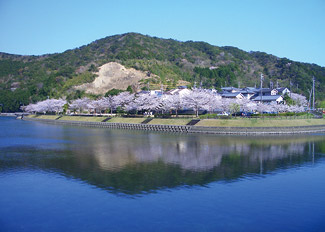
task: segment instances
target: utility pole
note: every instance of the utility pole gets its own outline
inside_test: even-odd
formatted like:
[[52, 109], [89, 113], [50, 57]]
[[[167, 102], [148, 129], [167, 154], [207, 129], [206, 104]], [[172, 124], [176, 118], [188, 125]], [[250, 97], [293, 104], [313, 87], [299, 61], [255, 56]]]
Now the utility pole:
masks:
[[262, 103], [262, 96], [263, 92], [262, 94], [263, 80], [263, 75], [261, 72], [260, 80], [261, 84], [260, 89], [261, 103]]
[[308, 106], [311, 111], [312, 109], [311, 99], [312, 93], [312, 89], [310, 89], [309, 92], [309, 102]]
[[277, 90], [279, 88], [279, 84], [277, 79], [276, 86]]
[[315, 110], [315, 78], [313, 75], [313, 110]]

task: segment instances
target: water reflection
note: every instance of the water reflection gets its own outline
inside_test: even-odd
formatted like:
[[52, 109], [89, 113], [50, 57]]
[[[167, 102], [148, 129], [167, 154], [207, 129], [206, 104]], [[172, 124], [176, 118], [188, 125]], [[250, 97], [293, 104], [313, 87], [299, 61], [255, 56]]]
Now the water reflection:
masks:
[[273, 137], [264, 137], [260, 138], [252, 137], [228, 137], [206, 136], [179, 136], [159, 134], [146, 134], [139, 137], [132, 137], [128, 139], [119, 139], [119, 137], [107, 140], [107, 137], [91, 138], [91, 146], [85, 144], [78, 149], [75, 155], [83, 157], [87, 154], [91, 154], [92, 158], [96, 159], [97, 164], [101, 169], [108, 170], [116, 170], [121, 169], [126, 166], [134, 165], [138, 163], [150, 163], [159, 161], [166, 164], [176, 165], [185, 170], [198, 172], [211, 170], [223, 164], [232, 165], [235, 160], [242, 160], [250, 166], [263, 163], [268, 163], [274, 160], [292, 159], [292, 156], [297, 156], [314, 153], [315, 142], [322, 142], [324, 137], [303, 137], [299, 136], [290, 138], [284, 137], [277, 138]]
[[[75, 178], [117, 194], [138, 194], [149, 193], [158, 189], [172, 188], [184, 186], [205, 185], [215, 181], [234, 181], [246, 176], [258, 176], [276, 172], [282, 169], [297, 167], [314, 163], [323, 158], [325, 151], [325, 137], [323, 136], [257, 137], [190, 135], [180, 135], [114, 130], [80, 128], [43, 125], [43, 127], [39, 125], [39, 131], [33, 131], [33, 135], [26, 133], [21, 136], [34, 138], [34, 142], [29, 145], [23, 143], [18, 145], [0, 146], [0, 174], [11, 172], [15, 170], [26, 170], [41, 169], [45, 171], [56, 172], [71, 178]], [[48, 131], [47, 136], [48, 141], [36, 146], [39, 132], [44, 140], [44, 130]]]

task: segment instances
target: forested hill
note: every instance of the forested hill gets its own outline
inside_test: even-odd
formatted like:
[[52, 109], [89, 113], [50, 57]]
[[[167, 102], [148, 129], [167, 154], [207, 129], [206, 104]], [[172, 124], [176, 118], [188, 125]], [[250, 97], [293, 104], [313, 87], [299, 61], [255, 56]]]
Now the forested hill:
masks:
[[312, 77], [316, 77], [316, 97], [318, 101], [325, 98], [325, 68], [314, 64], [295, 62], [285, 58], [280, 58], [261, 52], [246, 52], [234, 47], [223, 47], [213, 46], [207, 43], [190, 41], [182, 42], [171, 39], [164, 39], [131, 33], [106, 37], [79, 48], [68, 50], [62, 53], [50, 54], [39, 56], [23, 56], [0, 53], [0, 103], [5, 111], [14, 111], [18, 109], [19, 105], [44, 99], [48, 97], [55, 98], [66, 96], [69, 100], [86, 95], [81, 91], [74, 91], [72, 87], [84, 83], [93, 81], [96, 77], [95, 73], [100, 66], [109, 62], [115, 61], [129, 68], [130, 67], [158, 75], [158, 79], [147, 79], [151, 85], [163, 84], [171, 88], [176, 85], [178, 80], [183, 80], [193, 83], [201, 84], [206, 88], [214, 87], [218, 89], [222, 86], [259, 86], [259, 77], [262, 72], [265, 78], [264, 87], [269, 86], [272, 81], [275, 88], [277, 81], [280, 86], [287, 87], [296, 92], [307, 95], [312, 85]]

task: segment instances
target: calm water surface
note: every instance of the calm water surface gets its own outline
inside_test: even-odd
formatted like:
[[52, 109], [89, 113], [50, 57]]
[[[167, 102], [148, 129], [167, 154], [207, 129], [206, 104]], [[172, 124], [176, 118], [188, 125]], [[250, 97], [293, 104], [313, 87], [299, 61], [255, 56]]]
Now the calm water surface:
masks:
[[16, 120], [12, 118], [0, 117], [0, 231], [177, 231], [325, 231], [325, 134], [297, 136], [248, 137], [234, 136], [185, 135], [117, 130], [82, 128]]

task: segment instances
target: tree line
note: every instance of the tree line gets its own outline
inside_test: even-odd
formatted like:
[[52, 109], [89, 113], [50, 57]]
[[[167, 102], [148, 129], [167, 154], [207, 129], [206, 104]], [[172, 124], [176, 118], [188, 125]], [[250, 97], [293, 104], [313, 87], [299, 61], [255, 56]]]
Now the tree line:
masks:
[[215, 92], [207, 89], [193, 89], [182, 95], [173, 95], [165, 94], [161, 96], [153, 95], [149, 93], [144, 93], [136, 94], [128, 92], [122, 92], [117, 95], [104, 97], [94, 100], [89, 99], [87, 97], [70, 101], [59, 99], [49, 99], [25, 106], [21, 107], [25, 112], [34, 113], [56, 113], [54, 114], [66, 113], [68, 109], [70, 112], [82, 114], [84, 112], [96, 114], [100, 114], [104, 112], [113, 114], [112, 113], [117, 111], [138, 114], [138, 112], [145, 112], [150, 114], [153, 112], [162, 113], [162, 114], [174, 111], [177, 117], [180, 110], [193, 110], [197, 117], [200, 110], [205, 110], [209, 112], [223, 111], [225, 112], [234, 113], [239, 111], [248, 112], [301, 112], [305, 111], [307, 104], [306, 97], [291, 92], [291, 99], [290, 104], [278, 104], [275, 102], [267, 104], [246, 99], [241, 99], [223, 98]]

